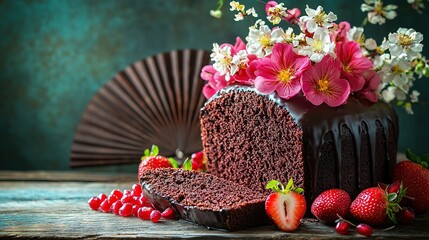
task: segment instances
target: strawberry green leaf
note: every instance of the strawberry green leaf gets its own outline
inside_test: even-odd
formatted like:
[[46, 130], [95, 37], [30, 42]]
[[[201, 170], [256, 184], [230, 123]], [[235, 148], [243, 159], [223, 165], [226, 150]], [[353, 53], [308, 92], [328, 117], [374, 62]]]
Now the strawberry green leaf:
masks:
[[168, 158], [168, 159], [170, 163], [173, 167], [174, 168], [179, 168], [179, 166], [177, 162], [174, 158]]
[[407, 149], [406, 154], [407, 159], [408, 159], [413, 162], [421, 165], [425, 168], [429, 168], [429, 155], [420, 156], [414, 153], [411, 149]]
[[192, 170], [192, 163], [190, 159], [188, 157], [184, 162], [182, 168], [185, 170]]
[[153, 156], [157, 156], [159, 152], [159, 150], [158, 146], [154, 145], [153, 144], [151, 150], [150, 155]]
[[407, 159], [408, 159], [414, 162], [420, 161], [419, 155], [418, 157], [412, 150], [408, 148], [406, 152], [406, 155]]
[[291, 177], [287, 184], [285, 189], [287, 190], [287, 191], [295, 189], [294, 188], [293, 180]]
[[299, 194], [303, 193], [304, 189], [302, 188], [296, 188], [294, 191]]
[[279, 191], [279, 187], [278, 187], [280, 182], [276, 180], [270, 180], [267, 184], [265, 188], [265, 189], [270, 190], [274, 190], [272, 191], [277, 192]]
[[150, 154], [149, 149], [146, 149], [144, 152], [144, 156], [143, 157], [151, 155]]
[[386, 197], [388, 197], [388, 201], [390, 202], [394, 202], [396, 199], [398, 195], [395, 193], [391, 193]]

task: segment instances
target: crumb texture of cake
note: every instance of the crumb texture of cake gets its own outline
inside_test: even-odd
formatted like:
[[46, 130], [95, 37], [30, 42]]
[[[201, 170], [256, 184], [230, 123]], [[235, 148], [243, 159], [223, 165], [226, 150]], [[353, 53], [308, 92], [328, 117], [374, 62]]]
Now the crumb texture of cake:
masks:
[[332, 188], [342, 188], [354, 198], [361, 190], [381, 182], [389, 182], [396, 159], [398, 135], [398, 117], [392, 108], [384, 102], [373, 103], [353, 97], [349, 98], [347, 104], [334, 108], [326, 105], [314, 106], [301, 95], [288, 100], [281, 99], [275, 94], [263, 95], [251, 87], [241, 86], [232, 86], [221, 90], [207, 102], [200, 112], [200, 119], [203, 148], [207, 156], [207, 170], [217, 176], [237, 182], [263, 192], [267, 182], [273, 178], [285, 183], [292, 177], [297, 187], [303, 187], [306, 198], [310, 202], [323, 191]]
[[151, 204], [160, 209], [165, 209], [171, 206], [181, 218], [188, 221], [211, 228], [223, 229], [232, 231], [269, 224], [271, 222], [266, 215], [264, 206], [265, 202], [265, 195], [242, 185], [206, 173], [195, 171], [187, 171], [182, 169], [164, 168], [145, 170], [141, 178], [143, 193]]

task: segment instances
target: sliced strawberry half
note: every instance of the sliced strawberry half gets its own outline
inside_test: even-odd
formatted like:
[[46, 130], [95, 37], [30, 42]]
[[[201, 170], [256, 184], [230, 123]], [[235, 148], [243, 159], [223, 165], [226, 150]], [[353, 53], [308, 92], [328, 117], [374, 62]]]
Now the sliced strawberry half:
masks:
[[303, 190], [302, 188], [295, 188], [293, 185], [293, 181], [291, 178], [285, 188], [279, 181], [272, 180], [267, 184], [266, 189], [271, 189], [275, 192], [270, 194], [266, 200], [265, 205], [265, 209], [267, 214], [273, 221], [278, 228], [283, 231], [290, 232], [296, 230], [300, 224], [300, 220], [304, 217], [306, 210], [306, 202], [304, 196], [301, 194]]

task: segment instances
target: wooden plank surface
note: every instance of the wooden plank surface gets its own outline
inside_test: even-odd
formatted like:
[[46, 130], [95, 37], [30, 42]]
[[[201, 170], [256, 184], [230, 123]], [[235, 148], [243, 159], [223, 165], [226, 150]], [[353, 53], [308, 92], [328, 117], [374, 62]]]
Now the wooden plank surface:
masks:
[[[55, 238], [72, 239], [86, 238], [91, 239], [107, 239], [122, 238], [145, 239], [175, 239], [179, 238], [206, 239], [210, 238], [221, 239], [241, 238], [248, 239], [334, 239], [355, 238], [359, 236], [353, 233], [343, 236], [335, 233], [333, 227], [326, 226], [312, 219], [306, 219], [297, 231], [292, 233], [286, 233], [279, 231], [273, 226], [269, 226], [234, 232], [227, 232], [216, 230], [211, 230], [182, 221], [163, 221], [156, 224], [133, 217], [126, 218], [90, 210], [87, 204], [88, 199], [101, 193], [109, 193], [116, 188], [123, 190], [131, 187], [134, 182], [125, 182], [43, 181], [31, 181], [27, 180], [21, 181], [17, 177], [12, 181], [0, 180], [0, 238], [38, 238], [51, 239]], [[429, 239], [429, 214], [418, 217], [414, 223], [409, 226], [397, 227], [388, 231], [377, 230], [373, 236], [379, 239]], [[109, 178], [114, 180], [115, 176]]]

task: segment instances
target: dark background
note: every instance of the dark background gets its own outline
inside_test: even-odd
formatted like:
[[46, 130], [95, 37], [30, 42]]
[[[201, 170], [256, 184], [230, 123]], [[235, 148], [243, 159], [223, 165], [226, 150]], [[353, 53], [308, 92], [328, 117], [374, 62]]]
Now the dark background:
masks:
[[[128, 0], [0, 0], [0, 170], [68, 170], [70, 149], [76, 127], [84, 110], [94, 94], [113, 76], [128, 65], [147, 56], [175, 49], [195, 48], [211, 50], [213, 42], [234, 42], [237, 35], [245, 38], [250, 22], [234, 22], [227, 2], [224, 7], [224, 16], [220, 21], [209, 16], [209, 10], [216, 8], [217, 1], [166, 0], [162, 1]], [[390, 32], [395, 32], [399, 26], [415, 29], [425, 35], [424, 43], [424, 54], [429, 57], [429, 9], [422, 14], [417, 13], [403, 0], [385, 2], [399, 5], [398, 17], [382, 26], [376, 25], [367, 26], [365, 30], [366, 36], [375, 38], [379, 41]], [[409, 146], [419, 153], [429, 152], [426, 139], [429, 134], [429, 106], [416, 106], [414, 116], [407, 115], [402, 109], [397, 109], [400, 119], [400, 135], [399, 150], [403, 151]], [[298, 1], [286, 0], [286, 7], [300, 7], [303, 12], [306, 3], [313, 8], [322, 5], [328, 11], [333, 11], [338, 17], [338, 21], [347, 20], [353, 25], [360, 25], [366, 14], [360, 11], [360, 6], [363, 1], [339, 0], [333, 1]], [[428, 79], [417, 80], [417, 87], [422, 93], [421, 100], [429, 100]], [[88, 170], [117, 171], [135, 171], [135, 165], [92, 168]], [[257, 1], [241, 1], [247, 6], [251, 2], [261, 10], [264, 5]], [[428, 9], [429, 3], [425, 1]]]

